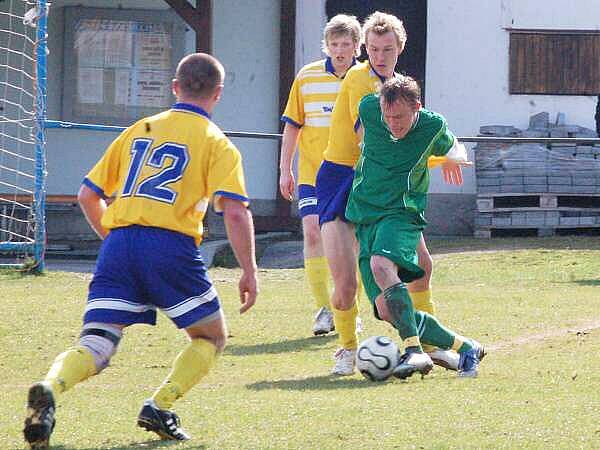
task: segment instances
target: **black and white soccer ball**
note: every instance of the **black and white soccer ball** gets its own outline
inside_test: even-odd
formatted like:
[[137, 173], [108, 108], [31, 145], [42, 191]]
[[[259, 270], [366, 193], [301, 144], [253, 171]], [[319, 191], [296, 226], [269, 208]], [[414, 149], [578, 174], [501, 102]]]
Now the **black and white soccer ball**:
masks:
[[398, 346], [389, 338], [385, 336], [373, 336], [360, 343], [356, 355], [356, 367], [362, 374], [366, 378], [372, 381], [383, 381], [390, 377], [394, 369], [398, 364], [400, 356]]

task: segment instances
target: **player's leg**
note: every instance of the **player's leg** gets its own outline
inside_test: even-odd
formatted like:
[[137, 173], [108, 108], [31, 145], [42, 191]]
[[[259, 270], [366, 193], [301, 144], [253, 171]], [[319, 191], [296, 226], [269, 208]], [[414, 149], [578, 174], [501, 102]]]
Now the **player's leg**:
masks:
[[335, 326], [339, 336], [340, 348], [335, 355], [336, 362], [332, 373], [340, 375], [349, 375], [354, 373], [354, 359], [358, 342], [356, 332], [356, 320], [358, 313], [355, 297], [357, 288], [356, 267], [355, 239], [352, 225], [345, 221], [345, 210], [353, 178], [354, 170], [350, 167], [324, 161], [321, 166], [317, 175], [316, 190], [318, 200], [317, 204], [324, 252], [328, 262], [334, 286], [331, 303]]
[[303, 184], [299, 186], [299, 213], [302, 219], [305, 276], [315, 302], [316, 310], [315, 320], [313, 326], [313, 334], [318, 335], [326, 334], [335, 329], [331, 311], [329, 282], [331, 277], [328, 264], [324, 253], [317, 211], [317, 200], [314, 186]]
[[93, 280], [90, 285], [83, 326], [78, 344], [57, 356], [43, 381], [34, 384], [30, 387], [28, 397], [28, 408], [24, 431], [25, 438], [32, 448], [41, 449], [46, 448], [55, 423], [54, 412], [57, 397], [77, 384], [98, 373], [108, 366], [111, 357], [115, 354], [122, 335], [122, 329], [128, 324], [142, 322], [152, 324], [155, 320], [155, 312], [144, 305], [136, 302], [138, 298], [135, 289], [135, 282], [127, 269], [128, 257], [123, 232], [111, 232], [102, 245], [99, 255]]
[[476, 377], [479, 363], [486, 353], [484, 347], [475, 340], [466, 338], [443, 326], [436, 317], [424, 312], [416, 311], [415, 318], [421, 341], [440, 348], [448, 350], [453, 350], [460, 355], [458, 367], [458, 376], [465, 377]]
[[332, 373], [339, 375], [349, 375], [354, 373], [354, 357], [358, 342], [356, 331], [356, 322], [358, 311], [355, 299], [357, 286], [356, 265], [356, 256], [354, 248], [354, 235], [352, 225], [337, 218], [335, 220], [325, 223], [321, 228], [325, 252], [329, 265], [334, 285], [331, 301], [336, 329], [338, 333], [340, 348], [335, 354], [336, 363]]
[[[422, 233], [416, 249], [418, 260], [418, 265], [424, 270], [425, 275], [419, 279], [407, 284], [408, 289], [415, 309], [428, 313], [434, 316], [436, 315], [435, 304], [432, 300], [432, 295], [431, 284], [433, 268], [433, 261], [428, 249]], [[427, 352], [435, 364], [450, 370], [458, 370], [459, 356], [456, 352], [449, 350], [443, 350], [431, 345], [422, 344], [424, 351]]]
[[134, 244], [144, 259], [144, 264], [139, 264], [138, 277], [142, 279], [148, 295], [148, 301], [163, 311], [179, 329], [185, 329], [190, 340], [171, 363], [171, 371], [160, 386], [149, 399], [145, 401], [138, 417], [138, 425], [156, 433], [164, 439], [179, 440], [186, 440], [190, 437], [180, 426], [179, 418], [171, 409], [175, 401], [187, 393], [214, 366], [217, 356], [223, 349], [227, 335], [225, 323], [217, 293], [209, 278], [198, 248], [192, 237], [186, 236], [166, 230], [150, 229], [141, 231], [140, 237]]
[[156, 432], [162, 439], [179, 440], [187, 440], [191, 438], [180, 426], [180, 419], [171, 409], [175, 401], [181, 398], [207, 374], [215, 364], [217, 357], [223, 350], [225, 346], [227, 333], [224, 319], [220, 312], [216, 317], [210, 316], [206, 319], [202, 319], [194, 324], [185, 328], [190, 341], [178, 355], [173, 362], [171, 371], [161, 385], [154, 393], [151, 398], [145, 401], [138, 417], [138, 425], [149, 431]]

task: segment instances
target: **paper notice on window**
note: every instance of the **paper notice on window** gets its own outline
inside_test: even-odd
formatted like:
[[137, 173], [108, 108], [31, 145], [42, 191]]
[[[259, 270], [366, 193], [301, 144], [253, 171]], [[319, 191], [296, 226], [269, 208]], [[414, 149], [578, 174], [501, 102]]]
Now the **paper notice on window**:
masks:
[[104, 64], [105, 39], [106, 33], [100, 30], [99, 21], [95, 20], [87, 20], [79, 23], [76, 33], [75, 44], [75, 48], [77, 53], [78, 63], [79, 67], [102, 67]]
[[163, 108], [169, 106], [171, 99], [170, 93], [171, 89], [171, 79], [170, 72], [138, 71], [132, 79], [130, 97], [132, 106], [139, 106], [159, 108]]
[[140, 69], [163, 70], [170, 70], [171, 66], [171, 57], [170, 36], [166, 33], [153, 33], [145, 32], [143, 33], [138, 33], [136, 37], [136, 49], [135, 53], [136, 57], [135, 66]]
[[133, 32], [126, 30], [128, 31], [111, 31], [106, 34], [105, 43], [105, 56], [104, 67], [109, 68], [127, 68], [132, 67]]
[[127, 106], [131, 104], [131, 87], [132, 71], [125, 69], [115, 69], [115, 99], [114, 103], [117, 105], [125, 105]]
[[78, 70], [77, 84], [78, 98], [78, 102], [84, 104], [103, 103], [103, 70], [96, 68], [84, 68], [80, 67]]

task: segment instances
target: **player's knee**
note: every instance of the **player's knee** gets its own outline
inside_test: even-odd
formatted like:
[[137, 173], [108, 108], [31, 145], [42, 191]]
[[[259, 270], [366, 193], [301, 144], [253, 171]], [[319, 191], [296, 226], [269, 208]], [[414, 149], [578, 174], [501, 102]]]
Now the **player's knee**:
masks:
[[311, 248], [321, 247], [321, 232], [317, 224], [308, 224], [310, 225], [305, 224], [303, 230], [303, 234], [305, 245]]
[[418, 257], [418, 264], [425, 272], [425, 278], [429, 278], [431, 275], [433, 268], [433, 260], [431, 256], [428, 251], [424, 251], [426, 252], [419, 252]]
[[122, 330], [117, 326], [108, 324], [94, 323], [90, 323], [85, 325], [80, 335], [79, 344], [88, 350], [93, 356], [96, 367], [98, 373], [107, 367], [112, 357], [116, 353], [118, 345], [122, 336]]
[[376, 255], [371, 258], [370, 263], [371, 271], [376, 282], [380, 286], [387, 286], [391, 283], [397, 282], [397, 269], [386, 259], [382, 257]]

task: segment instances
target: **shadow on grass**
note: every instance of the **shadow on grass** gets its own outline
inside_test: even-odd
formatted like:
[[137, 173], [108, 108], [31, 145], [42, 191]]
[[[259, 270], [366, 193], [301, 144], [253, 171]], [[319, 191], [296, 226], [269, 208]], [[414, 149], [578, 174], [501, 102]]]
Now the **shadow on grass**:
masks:
[[362, 379], [342, 377], [338, 377], [333, 375], [322, 375], [324, 376], [311, 377], [300, 379], [295, 379], [271, 381], [263, 381], [250, 384], [246, 386], [248, 389], [258, 391], [275, 389], [286, 390], [296, 390], [300, 391], [313, 390], [330, 390], [355, 388], [365, 388], [382, 387], [387, 383], [375, 383]]
[[228, 355], [241, 356], [248, 355], [286, 353], [296, 351], [305, 351], [318, 350], [325, 346], [330, 342], [337, 339], [337, 335], [326, 335], [328, 336], [311, 337], [274, 342], [250, 345], [241, 345], [231, 344], [227, 346], [224, 353]]
[[[73, 447], [58, 445], [51, 445], [52, 450], [126, 450], [135, 448], [138, 449], [155, 449], [175, 446], [181, 443], [180, 441], [164, 440], [147, 440], [149, 441], [133, 442], [127, 445], [111, 446], [102, 446], [86, 448]], [[191, 447], [185, 447], [200, 450], [205, 449], [206, 445], [198, 445]]]
[[574, 280], [570, 282], [576, 284], [577, 284], [581, 286], [596, 286], [600, 287], [600, 279], [583, 279], [581, 280]]

